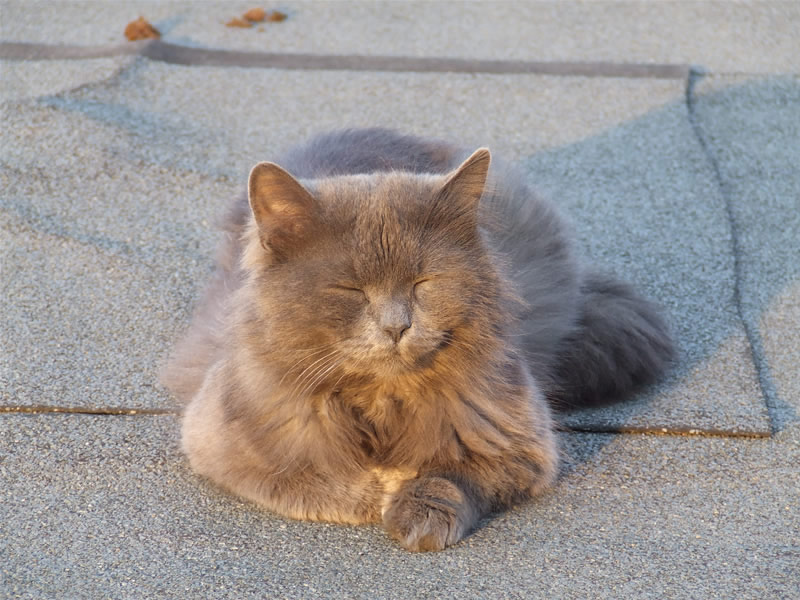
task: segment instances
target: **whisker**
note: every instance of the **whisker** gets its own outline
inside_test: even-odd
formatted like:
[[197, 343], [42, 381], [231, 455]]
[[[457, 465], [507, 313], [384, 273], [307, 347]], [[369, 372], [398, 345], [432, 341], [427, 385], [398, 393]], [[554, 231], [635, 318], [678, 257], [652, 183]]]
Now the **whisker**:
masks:
[[299, 348], [289, 349], [284, 352], [293, 353], [311, 351], [315, 351], [322, 350], [331, 346], [335, 345], [339, 343], [338, 341], [334, 341], [327, 344], [325, 344], [308, 348]]
[[[318, 355], [329, 347], [334, 344], [328, 344], [315, 351], [308, 354], [301, 358], [288, 368], [279, 382], [278, 387], [282, 384], [285, 378], [298, 366], [306, 360]], [[298, 377], [302, 376], [303, 370], [298, 376]]]
[[315, 389], [317, 385], [321, 382], [332, 372], [342, 364], [342, 361], [334, 359], [324, 367], [317, 371], [316, 375], [305, 385], [298, 395], [301, 398], [305, 397]]
[[300, 397], [308, 382], [313, 380], [330, 366], [338, 361], [341, 354], [339, 351], [334, 351], [315, 361], [314, 364], [306, 368], [301, 375], [294, 381], [292, 389], [288, 399], [293, 400]]
[[309, 365], [299, 374], [295, 380], [295, 386], [299, 386], [308, 376], [316, 370], [315, 367], [317, 365], [321, 362], [324, 364], [327, 359], [340, 353], [339, 349], [334, 349], [333, 351], [319, 358], [310, 365]]
[[334, 342], [311, 348], [289, 350], [285, 352], [294, 354], [300, 352], [308, 352], [306, 354], [297, 360], [293, 365], [289, 367], [289, 371], [295, 368], [299, 364], [307, 359], [317, 355], [329, 348], [337, 344], [337, 342]]
[[337, 380], [332, 387], [335, 389], [344, 378], [349, 374], [354, 373], [358, 373], [360, 367], [364, 362], [363, 357], [359, 356], [354, 357], [352, 356], [350, 357], [355, 360], [355, 361], [349, 370], [351, 372], [344, 372]]

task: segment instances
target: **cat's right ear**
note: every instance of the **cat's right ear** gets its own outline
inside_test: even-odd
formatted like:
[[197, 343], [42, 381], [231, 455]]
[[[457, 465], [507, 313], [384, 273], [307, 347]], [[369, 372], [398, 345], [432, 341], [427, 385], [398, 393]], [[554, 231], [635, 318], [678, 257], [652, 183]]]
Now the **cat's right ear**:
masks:
[[312, 195], [290, 174], [274, 163], [263, 162], [254, 166], [249, 175], [248, 195], [250, 207], [258, 228], [261, 245], [279, 260], [286, 260], [293, 250], [297, 249], [310, 239], [316, 226], [316, 203]]

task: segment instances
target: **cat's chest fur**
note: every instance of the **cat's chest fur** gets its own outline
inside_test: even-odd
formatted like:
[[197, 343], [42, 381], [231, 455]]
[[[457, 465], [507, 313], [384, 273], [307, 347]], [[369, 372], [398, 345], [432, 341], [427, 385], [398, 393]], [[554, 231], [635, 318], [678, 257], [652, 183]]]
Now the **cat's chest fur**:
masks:
[[417, 435], [425, 426], [424, 420], [429, 419], [435, 400], [412, 384], [375, 384], [362, 387], [334, 390], [321, 401], [320, 418], [329, 422], [333, 426], [343, 428], [348, 431], [363, 454], [366, 463], [374, 467], [380, 466], [389, 468], [417, 466], [425, 458], [419, 452], [409, 453], [405, 447], [404, 439]]

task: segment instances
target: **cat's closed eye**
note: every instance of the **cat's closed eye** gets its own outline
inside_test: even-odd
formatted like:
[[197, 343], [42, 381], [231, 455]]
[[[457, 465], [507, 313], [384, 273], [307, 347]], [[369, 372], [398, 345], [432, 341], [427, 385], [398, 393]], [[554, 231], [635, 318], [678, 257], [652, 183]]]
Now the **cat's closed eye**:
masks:
[[426, 291], [430, 289], [432, 285], [432, 278], [421, 278], [414, 282], [413, 287], [413, 293], [415, 298], [417, 298]]
[[363, 301], [367, 300], [366, 294], [364, 290], [352, 284], [335, 284], [327, 287], [329, 290], [339, 294]]

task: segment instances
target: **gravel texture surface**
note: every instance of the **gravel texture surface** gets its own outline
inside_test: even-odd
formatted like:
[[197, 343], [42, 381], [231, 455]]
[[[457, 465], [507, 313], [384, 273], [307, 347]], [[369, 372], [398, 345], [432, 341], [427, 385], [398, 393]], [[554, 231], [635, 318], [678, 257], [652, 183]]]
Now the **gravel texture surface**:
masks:
[[47, 94], [60, 93], [112, 77], [135, 59], [130, 57], [111, 57], [76, 61], [72, 60], [20, 61], [0, 60], [0, 78], [4, 84], [0, 88], [0, 102], [28, 98], [33, 98]]
[[513, 75], [291, 71], [260, 69], [173, 66], [142, 59], [104, 84], [42, 98], [41, 103], [144, 136], [135, 151], [148, 153], [143, 158], [169, 166], [229, 174], [244, 179], [253, 162], [274, 156], [316, 132], [334, 128], [381, 125], [433, 136], [456, 138], [469, 145], [486, 145], [510, 158], [519, 158], [540, 150], [574, 142], [670, 103], [683, 101], [685, 83], [680, 81]]
[[561, 436], [568, 458], [560, 483], [538, 500], [486, 520], [480, 529], [456, 547], [439, 554], [410, 554], [389, 540], [379, 527], [352, 527], [296, 522], [277, 518], [222, 493], [189, 472], [176, 447], [178, 425], [174, 417], [126, 417], [5, 415], [0, 418], [0, 438], [3, 518], [0, 522], [0, 553], [13, 559], [0, 565], [2, 596], [36, 597], [371, 598], [557, 597], [562, 598], [676, 597], [687, 598], [790, 598], [800, 571], [796, 535], [800, 475], [794, 465], [800, 458], [798, 430], [787, 431], [782, 440], [579, 434]]

